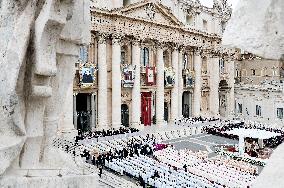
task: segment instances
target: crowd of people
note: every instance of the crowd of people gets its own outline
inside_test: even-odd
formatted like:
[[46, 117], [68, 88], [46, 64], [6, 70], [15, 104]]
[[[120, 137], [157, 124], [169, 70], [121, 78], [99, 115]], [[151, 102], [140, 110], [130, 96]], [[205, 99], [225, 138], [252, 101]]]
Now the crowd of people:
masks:
[[[260, 130], [264, 130], [282, 134], [279, 136], [277, 136], [267, 139], [264, 140], [264, 144], [265, 146], [270, 148], [274, 148], [281, 144], [284, 140], [284, 132], [282, 129], [278, 129], [270, 127], [268, 127], [260, 123], [256, 123], [240, 121], [241, 122], [236, 121], [232, 121], [226, 120], [213, 124], [215, 125], [211, 125], [203, 127], [203, 131], [207, 132], [209, 134], [220, 136], [232, 139], [238, 139], [238, 135], [227, 134], [226, 131], [229, 131], [235, 128], [255, 129]], [[252, 140], [251, 144], [257, 146], [257, 144], [255, 144]]]
[[[197, 152], [193, 152], [187, 149], [178, 151], [170, 146], [156, 151], [157, 139], [154, 134], [111, 140], [95, 143], [91, 143], [82, 147], [81, 157], [85, 158], [86, 162], [95, 165], [99, 168], [99, 176], [101, 173], [103, 168], [113, 171], [121, 175], [126, 175], [139, 181], [142, 186], [148, 185], [154, 187], [208, 187], [229, 187], [238, 185], [239, 186], [250, 186], [256, 176], [251, 172], [255, 172], [255, 168], [237, 161], [234, 162], [224, 158], [208, 159], [208, 153], [204, 151]], [[224, 177], [221, 181], [220, 177]]]
[[175, 120], [175, 124], [178, 125], [191, 125], [200, 123], [211, 122], [217, 121], [221, 120], [219, 118], [211, 117], [204, 117], [200, 116], [198, 117], [194, 117], [184, 118], [186, 117], [180, 118]]
[[[126, 129], [122, 128], [118, 130], [104, 130], [100, 131], [83, 133], [79, 131], [79, 133], [75, 140], [74, 144], [67, 143], [68, 146], [62, 147], [66, 151], [82, 157], [84, 161], [99, 168], [99, 175], [101, 176], [103, 169], [109, 170], [121, 175], [126, 175], [140, 182], [143, 187], [149, 186], [152, 187], [201, 187], [205, 188], [228, 187], [250, 187], [256, 177], [257, 171], [257, 167], [248, 164], [243, 162], [225, 158], [221, 156], [213, 158], [208, 158], [208, 152], [204, 151], [194, 152], [188, 149], [176, 150], [173, 146], [169, 145], [166, 147], [157, 147], [158, 145], [163, 144], [163, 140], [166, 140], [191, 135], [196, 133], [196, 129], [189, 129], [159, 132], [151, 134], [140, 134], [135, 136], [123, 137], [117, 139], [105, 140], [97, 142], [82, 142], [78, 143], [79, 140], [85, 140], [96, 137], [129, 133], [137, 131], [136, 129]], [[216, 129], [209, 129], [209, 126], [204, 129], [208, 132], [219, 134], [219, 131], [229, 129], [229, 124], [232, 126], [240, 126], [235, 124], [230, 124], [230, 122], [218, 122], [219, 125], [222, 124], [223, 126], [210, 126]], [[209, 119], [195, 118], [192, 122], [206, 121], [216, 123], [217, 119]], [[75, 152], [75, 146], [79, 152]], [[54, 142], [59, 145], [60, 142]]]
[[104, 130], [98, 131], [100, 130], [95, 131], [91, 131], [83, 132], [83, 131], [79, 129], [78, 132], [78, 136], [76, 136], [75, 141], [77, 144], [78, 142], [78, 141], [86, 139], [93, 139], [91, 138], [99, 139], [97, 138], [112, 136], [117, 135], [130, 133], [134, 133], [139, 131], [139, 129], [133, 128], [127, 128], [121, 127], [118, 129], [114, 129], [114, 128], [106, 130], [102, 129]]
[[225, 185], [231, 187], [237, 187], [241, 184], [243, 188], [248, 185], [254, 180], [255, 176], [254, 176], [257, 171], [257, 167], [249, 164], [245, 164], [242, 162], [223, 158], [225, 157], [221, 157], [210, 159], [208, 159], [208, 153], [205, 151], [193, 152], [190, 150], [184, 149], [186, 150], [179, 150], [179, 151], [169, 147], [163, 150], [157, 151], [153, 154], [163, 163], [165, 163], [180, 169], [184, 168], [185, 170], [190, 172], [198, 176], [206, 178], [212, 182], [217, 182], [218, 184]]

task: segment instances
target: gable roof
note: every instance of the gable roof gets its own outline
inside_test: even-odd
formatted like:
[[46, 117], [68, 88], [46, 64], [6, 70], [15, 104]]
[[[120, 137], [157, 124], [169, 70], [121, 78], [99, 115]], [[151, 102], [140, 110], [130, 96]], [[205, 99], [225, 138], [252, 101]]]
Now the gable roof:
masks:
[[[170, 10], [160, 3], [153, 2], [150, 0], [146, 0], [135, 3], [134, 3], [124, 7], [115, 9], [111, 11], [112, 13], [121, 14], [127, 16], [139, 18], [142, 18], [137, 16], [139, 15], [132, 15], [130, 14], [136, 11], [138, 12], [140, 9], [140, 12], [142, 8], [146, 8], [148, 6], [153, 6], [155, 9], [155, 14], [159, 14], [163, 15], [163, 17], [162, 19], [168, 20], [169, 23], [174, 25], [177, 26], [183, 26], [183, 23], [178, 20], [170, 11]], [[141, 19], [147, 20], [151, 20], [151, 22], [160, 22], [157, 20], [145, 17]]]

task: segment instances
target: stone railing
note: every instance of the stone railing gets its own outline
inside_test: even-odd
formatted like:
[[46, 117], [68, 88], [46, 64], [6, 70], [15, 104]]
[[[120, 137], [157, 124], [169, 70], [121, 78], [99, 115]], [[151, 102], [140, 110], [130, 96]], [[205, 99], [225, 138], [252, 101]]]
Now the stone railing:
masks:
[[239, 83], [241, 84], [235, 84], [235, 88], [238, 89], [246, 90], [257, 91], [283, 91], [283, 85], [273, 85], [269, 84], [265, 85], [257, 85], [249, 84], [245, 84]]

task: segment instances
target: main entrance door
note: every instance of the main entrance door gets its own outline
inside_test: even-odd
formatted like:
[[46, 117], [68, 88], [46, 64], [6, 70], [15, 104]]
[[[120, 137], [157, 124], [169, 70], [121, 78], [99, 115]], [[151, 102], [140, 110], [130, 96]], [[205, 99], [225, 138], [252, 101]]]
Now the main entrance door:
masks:
[[121, 107], [121, 124], [126, 127], [129, 127], [129, 109], [127, 105], [126, 104], [122, 104]]
[[91, 125], [90, 127], [91, 121], [91, 110], [90, 101], [91, 97], [89, 94], [85, 93], [79, 93], [76, 98], [77, 119], [77, 128], [83, 130], [81, 131], [85, 132], [91, 129]]
[[167, 123], [169, 119], [169, 114], [168, 103], [164, 102], [164, 119]]
[[[151, 97], [151, 92], [142, 92], [141, 95], [141, 120], [143, 125], [144, 123], [144, 126], [151, 125], [151, 100], [152, 102]], [[134, 108], [133, 110], [135, 110]]]

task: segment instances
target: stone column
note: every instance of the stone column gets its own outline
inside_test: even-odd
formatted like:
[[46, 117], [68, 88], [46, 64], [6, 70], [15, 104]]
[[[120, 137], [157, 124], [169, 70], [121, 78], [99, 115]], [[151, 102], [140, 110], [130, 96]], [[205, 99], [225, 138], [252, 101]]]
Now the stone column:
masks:
[[106, 51], [106, 41], [107, 35], [103, 33], [99, 33], [98, 38], [98, 129], [102, 129], [107, 128], [107, 80], [107, 70]]
[[112, 38], [112, 127], [115, 128], [119, 128], [121, 125], [121, 71], [120, 67], [121, 57], [121, 46], [120, 44], [121, 36], [117, 35], [113, 35]]
[[92, 92], [90, 101], [91, 103], [91, 128], [96, 128], [96, 114], [95, 111], [96, 113], [95, 103], [95, 99], [94, 98], [95, 94], [93, 93]]
[[173, 89], [172, 87], [171, 96], [171, 122], [174, 122], [175, 119], [179, 117], [179, 75], [179, 55], [177, 47], [174, 47], [173, 51], [172, 52], [172, 64], [173, 70], [175, 74], [174, 79], [175, 79], [175, 83]]
[[76, 103], [76, 99], [77, 93], [74, 93], [73, 96], [73, 121], [75, 129], [77, 129], [77, 114]]
[[219, 71], [219, 57], [215, 56], [212, 56], [210, 59], [210, 84], [210, 103], [209, 108], [211, 113], [214, 117], [218, 117], [219, 115], [219, 82], [220, 78]]
[[184, 48], [182, 47], [180, 47], [178, 57], [178, 76], [176, 77], [179, 81], [178, 82], [178, 116], [179, 118], [182, 117], [182, 104], [183, 88], [183, 79], [182, 75], [183, 65], [183, 58]]
[[157, 58], [156, 62], [157, 72], [157, 78], [156, 82], [157, 86], [156, 95], [156, 124], [159, 126], [164, 125], [164, 68], [163, 53], [163, 49], [160, 44], [157, 47]]
[[135, 67], [135, 76], [134, 85], [132, 91], [132, 121], [131, 126], [136, 128], [140, 126], [141, 124], [140, 120], [141, 112], [141, 102], [140, 83], [140, 50], [141, 52], [140, 46], [140, 42], [138, 41], [133, 41], [132, 44], [132, 57], [131, 55], [132, 61], [132, 65], [136, 66]]
[[201, 55], [199, 50], [196, 50], [194, 53], [194, 62], [195, 80], [193, 98], [193, 116], [200, 116], [201, 98], [201, 87], [202, 83], [201, 78], [201, 68], [202, 60]]

